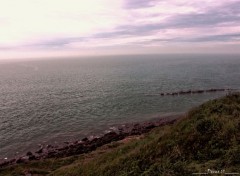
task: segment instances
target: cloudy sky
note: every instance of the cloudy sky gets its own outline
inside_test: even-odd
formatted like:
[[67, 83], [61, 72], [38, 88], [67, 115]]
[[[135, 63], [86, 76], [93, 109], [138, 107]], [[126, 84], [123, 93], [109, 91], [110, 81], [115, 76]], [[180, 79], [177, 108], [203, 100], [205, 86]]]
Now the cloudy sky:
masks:
[[52, 56], [65, 56], [118, 54], [167, 53], [240, 53], [240, 0], [132, 0], [27, 0], [0, 0], [0, 58], [16, 58]]

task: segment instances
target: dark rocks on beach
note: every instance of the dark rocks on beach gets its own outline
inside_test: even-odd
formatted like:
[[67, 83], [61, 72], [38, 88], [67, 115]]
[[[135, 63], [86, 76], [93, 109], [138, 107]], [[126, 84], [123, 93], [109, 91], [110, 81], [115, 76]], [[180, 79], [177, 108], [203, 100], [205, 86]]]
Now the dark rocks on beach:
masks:
[[10, 165], [12, 165], [18, 163], [23, 163], [27, 162], [31, 160], [39, 160], [47, 158], [55, 158], [71, 156], [86, 153], [95, 150], [99, 147], [112, 142], [121, 140], [129, 136], [134, 135], [140, 135], [144, 133], [148, 132], [153, 128], [158, 126], [162, 126], [167, 124], [171, 124], [175, 122], [179, 116], [175, 117], [166, 119], [162, 119], [151, 122], [138, 123], [132, 124], [127, 124], [118, 128], [115, 128], [118, 130], [111, 131], [99, 137], [95, 137], [90, 140], [88, 138], [84, 138], [80, 141], [70, 142], [64, 142], [64, 146], [54, 146], [50, 145], [42, 146], [41, 144], [41, 148], [33, 154], [31, 151], [27, 152], [25, 156], [20, 157], [16, 159], [11, 160], [0, 163], [0, 167], [4, 167]]
[[29, 155], [29, 160], [37, 160], [37, 157], [35, 155], [31, 155], [30, 157]]
[[146, 126], [146, 129], [151, 129], [157, 127], [153, 124], [148, 125], [150, 126]]
[[37, 154], [43, 153], [43, 148], [40, 149], [34, 153], [39, 153]]
[[27, 162], [27, 158], [23, 158], [21, 157], [17, 159], [16, 162], [16, 163], [20, 164], [18, 163], [23, 163]]
[[58, 151], [51, 150], [49, 151], [47, 151], [46, 156], [46, 158], [51, 158], [56, 156], [57, 152]]
[[26, 155], [28, 156], [32, 156], [33, 155], [32, 152], [29, 151], [29, 153], [28, 151]]
[[0, 168], [3, 167], [14, 164], [15, 162], [16, 164], [16, 159], [11, 159], [11, 160], [0, 163]]
[[81, 140], [84, 142], [88, 141], [88, 137], [87, 139], [86, 137]]

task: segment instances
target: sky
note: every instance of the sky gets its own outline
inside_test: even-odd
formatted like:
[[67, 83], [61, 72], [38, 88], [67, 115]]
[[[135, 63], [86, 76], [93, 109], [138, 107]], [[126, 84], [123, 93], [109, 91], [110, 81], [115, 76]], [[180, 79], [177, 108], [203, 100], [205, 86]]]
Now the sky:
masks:
[[0, 0], [0, 59], [11, 58], [23, 58], [46, 57], [94, 55], [142, 54], [173, 53], [213, 53], [240, 54], [240, 0], [131, 0], [28, 0]]

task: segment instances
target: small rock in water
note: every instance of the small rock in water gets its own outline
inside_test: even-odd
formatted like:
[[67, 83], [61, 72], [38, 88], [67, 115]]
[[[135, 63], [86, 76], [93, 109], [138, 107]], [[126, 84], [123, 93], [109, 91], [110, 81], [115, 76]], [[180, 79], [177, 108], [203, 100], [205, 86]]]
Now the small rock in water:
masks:
[[88, 141], [88, 137], [87, 139], [86, 137], [81, 140], [83, 141]]
[[42, 153], [43, 151], [42, 147], [41, 149], [35, 152], [36, 153]]
[[28, 151], [26, 155], [28, 156], [32, 156], [33, 155], [32, 152], [29, 151], [29, 153]]

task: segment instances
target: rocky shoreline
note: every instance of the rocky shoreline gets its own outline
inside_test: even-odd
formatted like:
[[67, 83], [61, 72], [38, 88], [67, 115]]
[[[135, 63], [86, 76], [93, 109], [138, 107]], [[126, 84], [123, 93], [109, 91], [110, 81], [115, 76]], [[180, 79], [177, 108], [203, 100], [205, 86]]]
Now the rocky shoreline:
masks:
[[[0, 162], [0, 168], [3, 167], [20, 163], [25, 163], [34, 160], [42, 160], [48, 158], [58, 158], [71, 156], [90, 152], [96, 150], [97, 148], [114, 141], [118, 141], [130, 136], [139, 135], [149, 132], [151, 129], [169, 124], [173, 124], [177, 120], [184, 115], [173, 115], [167, 117], [154, 120], [146, 122], [138, 123], [127, 124], [116, 127], [111, 128], [108, 132], [100, 136], [90, 137], [86, 137], [80, 140], [77, 140], [72, 142], [66, 141], [61, 145], [52, 145], [50, 144], [45, 146], [41, 145], [39, 150], [33, 152], [31, 151], [27, 152], [25, 155], [16, 157], [2, 162]], [[170, 96], [190, 94], [198, 94], [214, 92], [223, 92], [225, 91], [230, 92], [237, 91], [237, 89], [208, 89], [204, 90], [193, 90], [173, 92], [164, 93], [160, 93], [157, 95], [166, 96]]]
[[64, 142], [64, 144], [60, 146], [60, 145], [55, 146], [51, 145], [41, 146], [40, 149], [34, 152], [29, 151], [24, 155], [20, 157], [11, 159], [0, 163], [0, 168], [15, 164], [24, 163], [35, 160], [41, 160], [49, 158], [58, 158], [71, 156], [90, 152], [96, 150], [97, 148], [114, 141], [118, 141], [130, 136], [139, 135], [149, 132], [153, 128], [162, 126], [172, 124], [178, 120], [178, 119], [184, 115], [175, 115], [159, 119], [151, 121], [139, 123], [135, 123], [123, 125], [115, 128], [111, 128], [107, 133], [101, 136], [90, 138], [85, 138], [72, 142]]

